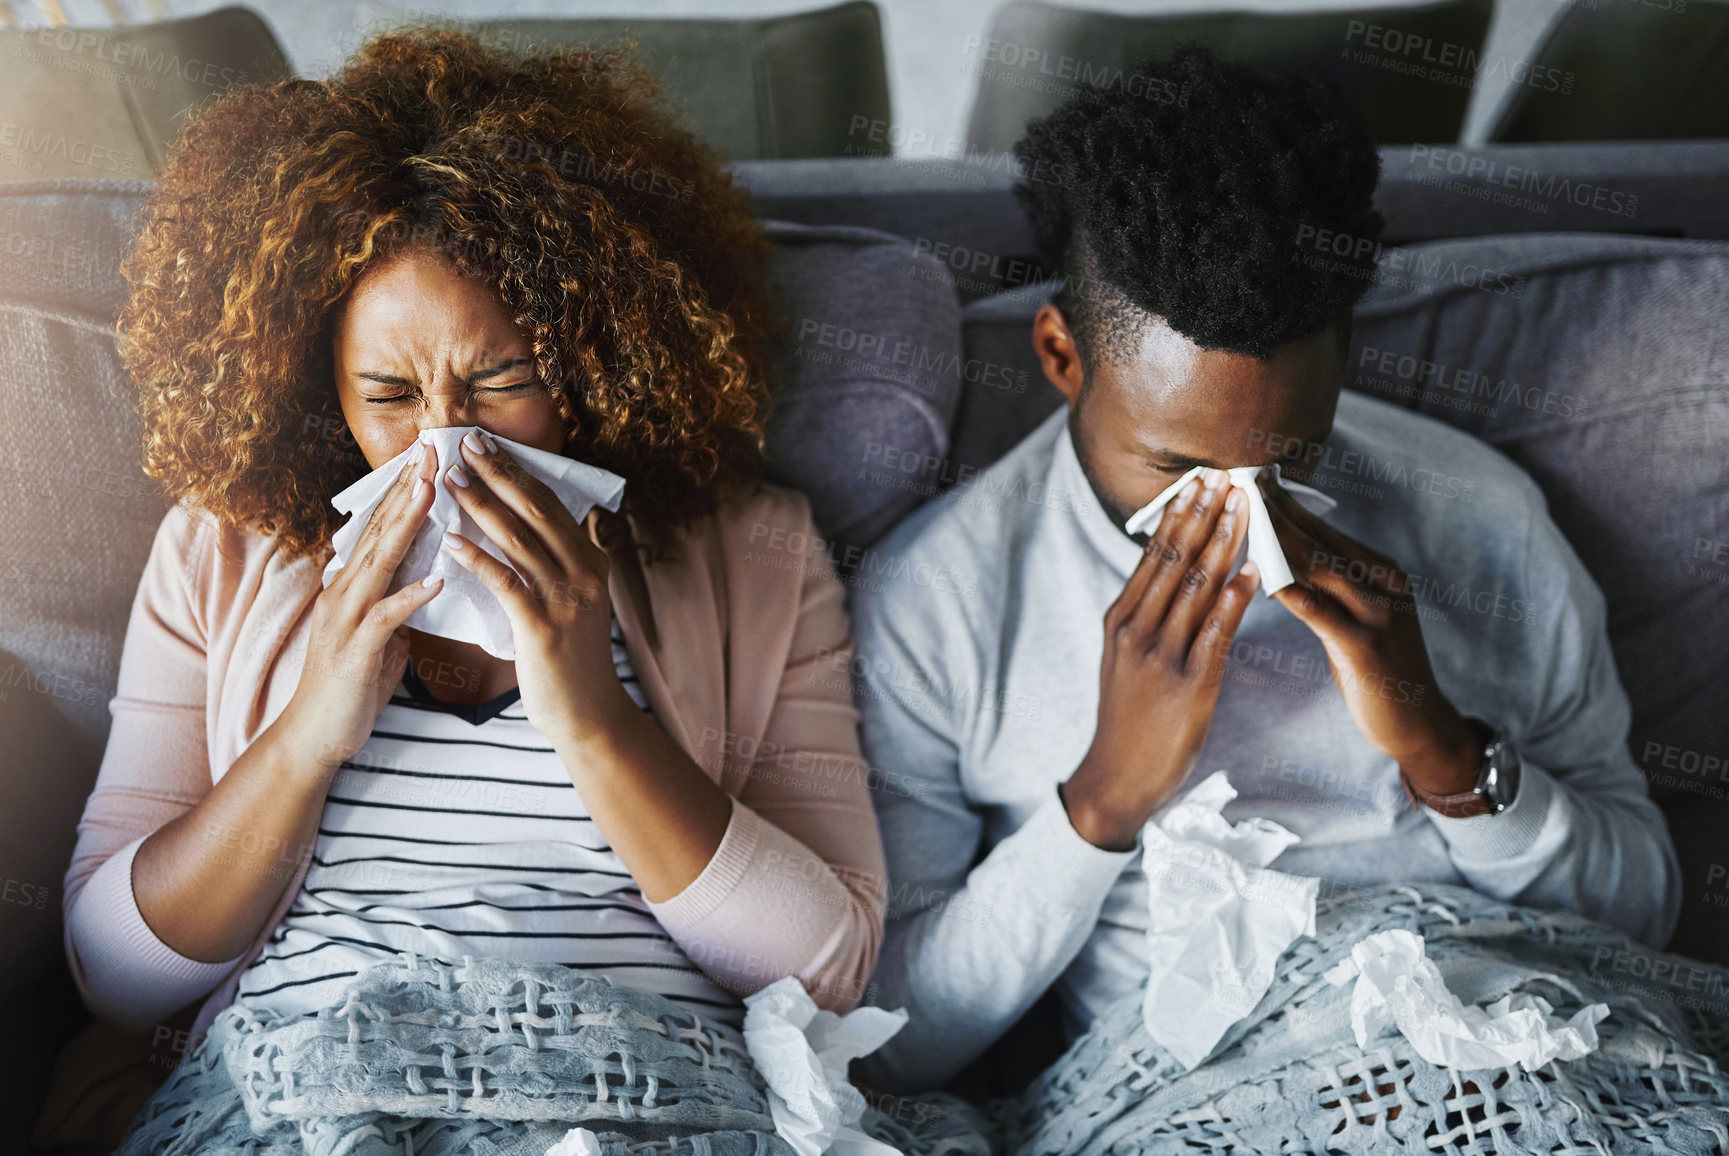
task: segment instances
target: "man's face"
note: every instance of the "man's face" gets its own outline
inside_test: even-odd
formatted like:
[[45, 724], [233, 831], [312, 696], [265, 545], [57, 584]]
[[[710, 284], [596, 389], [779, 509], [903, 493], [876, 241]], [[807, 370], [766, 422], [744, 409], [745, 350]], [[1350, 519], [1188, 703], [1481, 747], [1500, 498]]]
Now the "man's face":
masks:
[[1070, 428], [1080, 462], [1097, 496], [1119, 525], [1196, 465], [1225, 469], [1279, 462], [1283, 476], [1298, 482], [1307, 480], [1333, 422], [1346, 359], [1336, 329], [1278, 348], [1266, 361], [1247, 355], [1203, 349], [1152, 316], [1114, 357], [1097, 357], [1085, 386], [1072, 338], [1060, 310], [1047, 305], [1035, 322], [1035, 340], [1047, 378], [1070, 400]]

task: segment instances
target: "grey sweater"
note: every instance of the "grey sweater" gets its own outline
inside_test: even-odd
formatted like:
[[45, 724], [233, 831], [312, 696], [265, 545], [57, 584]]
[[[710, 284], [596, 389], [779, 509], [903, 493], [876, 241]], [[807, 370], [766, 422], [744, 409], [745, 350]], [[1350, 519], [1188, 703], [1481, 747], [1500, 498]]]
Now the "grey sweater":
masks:
[[[939, 1085], [975, 1057], [1055, 983], [1072, 1036], [1146, 978], [1147, 894], [1139, 852], [1096, 849], [1073, 831], [1056, 791], [1085, 755], [1096, 723], [1104, 616], [1142, 553], [1097, 502], [1074, 454], [1063, 408], [995, 465], [920, 509], [884, 540], [854, 593], [855, 689], [890, 874], [889, 929], [867, 1000], [911, 1012], [911, 1023], [857, 1071], [879, 1086], [904, 1090]], [[1273, 867], [1342, 886], [1425, 880], [1466, 885], [1503, 900], [1580, 912], [1657, 946], [1673, 932], [1680, 899], [1679, 869], [1664, 822], [1626, 745], [1631, 712], [1606, 639], [1604, 597], [1550, 518], [1538, 486], [1499, 451], [1443, 423], [1346, 390], [1311, 484], [1339, 500], [1328, 522], [1395, 558], [1412, 577], [1424, 637], [1440, 688], [1459, 711], [1505, 727], [1525, 761], [1517, 801], [1499, 815], [1452, 820], [1408, 804], [1393, 762], [1362, 737], [1349, 715], [1318, 638], [1280, 604], [1257, 591], [1237, 634], [1208, 737], [1188, 785], [1222, 768], [1239, 794], [1225, 817], [1268, 816], [1302, 837]]]

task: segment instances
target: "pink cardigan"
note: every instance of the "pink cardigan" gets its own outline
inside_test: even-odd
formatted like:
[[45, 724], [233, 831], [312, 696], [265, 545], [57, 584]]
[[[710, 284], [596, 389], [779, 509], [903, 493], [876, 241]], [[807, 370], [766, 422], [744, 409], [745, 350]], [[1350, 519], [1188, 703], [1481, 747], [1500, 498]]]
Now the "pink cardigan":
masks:
[[[841, 587], [821, 553], [805, 497], [766, 485], [681, 534], [663, 557], [644, 567], [634, 549], [614, 554], [608, 585], [630, 658], [658, 722], [734, 800], [731, 821], [711, 862], [686, 889], [652, 910], [688, 955], [725, 986], [746, 995], [787, 974], [798, 975], [821, 1005], [844, 1011], [860, 1001], [880, 948], [886, 899], [883, 850], [868, 792], [850, 687], [850, 630]], [[325, 558], [286, 561], [273, 538], [220, 525], [207, 512], [175, 506], [161, 522], [131, 613], [111, 714], [114, 721], [95, 786], [84, 810], [64, 887], [65, 947], [74, 979], [92, 1014], [141, 1031], [205, 996], [191, 1033], [195, 1040], [233, 999], [240, 972], [254, 959], [300, 890], [311, 851], [282, 863], [292, 880], [252, 946], [234, 959], [207, 963], [183, 956], [158, 938], [140, 914], [131, 889], [131, 859], [142, 840], [196, 803], [280, 713], [296, 688]]]

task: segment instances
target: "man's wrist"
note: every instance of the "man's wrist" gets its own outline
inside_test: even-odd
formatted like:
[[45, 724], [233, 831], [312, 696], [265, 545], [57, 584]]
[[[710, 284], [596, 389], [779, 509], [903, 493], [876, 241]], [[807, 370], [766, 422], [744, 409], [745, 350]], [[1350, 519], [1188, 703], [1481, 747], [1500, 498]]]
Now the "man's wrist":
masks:
[[1401, 776], [1414, 787], [1435, 796], [1449, 796], [1469, 792], [1475, 789], [1482, 766], [1484, 748], [1492, 737], [1493, 729], [1482, 720], [1458, 716], [1457, 724], [1449, 729], [1449, 736], [1422, 757], [1401, 761], [1399, 767]]
[[1083, 776], [1078, 770], [1069, 780], [1059, 783], [1057, 791], [1070, 825], [1081, 838], [1093, 846], [1105, 851], [1118, 852], [1130, 850], [1134, 847], [1141, 823], [1128, 824], [1111, 806], [1104, 805], [1087, 790], [1083, 779], [1079, 788], [1075, 785]]

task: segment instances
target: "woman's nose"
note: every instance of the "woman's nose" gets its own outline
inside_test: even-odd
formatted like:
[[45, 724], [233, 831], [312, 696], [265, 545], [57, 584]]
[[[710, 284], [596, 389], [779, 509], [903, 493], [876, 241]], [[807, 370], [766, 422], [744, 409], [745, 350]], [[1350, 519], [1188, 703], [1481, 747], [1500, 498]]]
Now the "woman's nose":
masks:
[[424, 429], [476, 425], [473, 403], [467, 399], [448, 399], [432, 398], [423, 412], [419, 428]]

